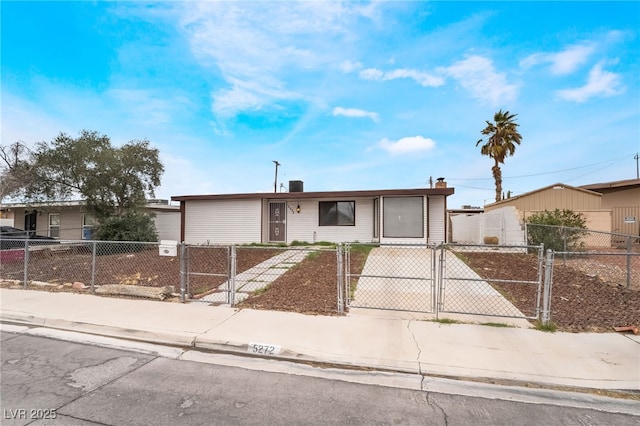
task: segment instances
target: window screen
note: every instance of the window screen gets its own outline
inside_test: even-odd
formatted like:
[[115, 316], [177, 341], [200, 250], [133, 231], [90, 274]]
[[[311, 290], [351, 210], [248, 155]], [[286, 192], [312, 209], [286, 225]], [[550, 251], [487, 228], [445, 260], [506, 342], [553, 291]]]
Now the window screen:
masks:
[[385, 197], [383, 200], [383, 233], [384, 237], [393, 238], [422, 238], [424, 235], [424, 208], [423, 197]]
[[319, 202], [319, 226], [355, 226], [355, 201], [332, 201], [330, 202]]

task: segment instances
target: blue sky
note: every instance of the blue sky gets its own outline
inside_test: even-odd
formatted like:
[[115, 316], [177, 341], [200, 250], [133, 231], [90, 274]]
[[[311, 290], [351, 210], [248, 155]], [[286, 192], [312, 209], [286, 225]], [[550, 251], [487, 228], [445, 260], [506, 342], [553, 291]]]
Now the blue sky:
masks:
[[429, 178], [444, 177], [456, 192], [448, 201], [449, 208], [493, 202], [492, 160], [481, 155], [476, 144], [486, 123], [499, 108], [517, 114], [523, 141], [502, 167], [505, 189], [516, 195], [558, 182], [575, 185], [636, 178], [636, 153], [640, 151], [640, 2], [376, 2], [1, 2], [1, 136], [3, 145], [20, 140], [28, 144], [52, 140], [60, 131], [76, 136], [81, 129], [95, 130], [110, 136], [115, 145], [146, 137], [159, 149], [166, 171], [156, 196], [274, 191], [274, 160], [281, 162], [277, 181], [304, 180], [304, 191], [417, 188], [429, 186]]

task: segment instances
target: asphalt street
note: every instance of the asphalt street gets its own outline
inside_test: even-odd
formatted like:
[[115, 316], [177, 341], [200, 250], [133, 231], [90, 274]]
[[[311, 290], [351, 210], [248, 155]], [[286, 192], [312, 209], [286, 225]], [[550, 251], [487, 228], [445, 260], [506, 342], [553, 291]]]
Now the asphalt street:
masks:
[[138, 344], [112, 339], [106, 342], [70, 333], [53, 333], [48, 337], [26, 333], [24, 327], [11, 331], [2, 331], [1, 412], [3, 425], [141, 425], [279, 424], [422, 425], [575, 425], [640, 425], [640, 411], [636, 415], [628, 402], [622, 401], [621, 410], [607, 400], [565, 392], [546, 392], [544, 397], [532, 395], [528, 403], [525, 390], [502, 390], [502, 396], [494, 389], [463, 382], [455, 384], [461, 391], [440, 392], [411, 389], [402, 386], [403, 375], [399, 375], [336, 370], [326, 373], [312, 366], [296, 367], [287, 362], [247, 359], [242, 357], [201, 353], [188, 354], [174, 348]]

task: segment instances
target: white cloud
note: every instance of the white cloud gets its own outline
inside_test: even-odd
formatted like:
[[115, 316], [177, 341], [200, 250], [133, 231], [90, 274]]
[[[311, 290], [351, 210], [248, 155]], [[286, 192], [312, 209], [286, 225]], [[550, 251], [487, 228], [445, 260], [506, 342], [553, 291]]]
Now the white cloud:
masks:
[[461, 86], [470, 92], [473, 97], [481, 101], [488, 102], [493, 106], [498, 106], [513, 101], [517, 97], [518, 91], [518, 85], [508, 83], [506, 74], [497, 72], [491, 60], [480, 56], [474, 55], [455, 63], [449, 67], [440, 69], [444, 74], [452, 77], [458, 80]]
[[[355, 20], [374, 10], [360, 8], [349, 2], [211, 2], [179, 3], [175, 7], [181, 14], [180, 25], [190, 44], [192, 52], [198, 61], [227, 83], [228, 87], [213, 91], [212, 110], [217, 113], [221, 111], [226, 118], [247, 109], [261, 108], [290, 98], [291, 92], [298, 92], [297, 97], [312, 98], [316, 87], [302, 89], [304, 83], [287, 80], [289, 76], [300, 70], [305, 71], [337, 63], [344, 52], [334, 47], [353, 30]], [[357, 62], [347, 62], [341, 66], [342, 71], [354, 70], [360, 66]]]
[[377, 80], [386, 81], [405, 78], [412, 79], [424, 87], [438, 87], [444, 84], [444, 79], [438, 76], [436, 76], [423, 72], [412, 69], [398, 69], [386, 72], [373, 68], [361, 70], [359, 74], [362, 79], [371, 80]]
[[436, 143], [431, 139], [417, 135], [412, 137], [405, 137], [396, 141], [392, 141], [384, 137], [378, 144], [379, 147], [392, 154], [404, 154], [413, 153], [431, 150], [431, 149], [435, 148]]
[[376, 122], [379, 120], [379, 116], [376, 112], [371, 112], [359, 109], [348, 108], [338, 107], [334, 107], [332, 114], [334, 116], [341, 116], [357, 118], [369, 118]]
[[580, 45], [574, 45], [567, 48], [562, 51], [555, 53], [536, 53], [529, 56], [520, 61], [520, 66], [524, 68], [529, 68], [538, 64], [547, 63], [551, 63], [551, 72], [556, 75], [560, 75], [569, 74], [578, 69], [581, 65], [585, 64], [595, 50], [595, 46], [591, 44], [584, 44]]
[[361, 68], [362, 68], [362, 64], [359, 61], [353, 62], [349, 60], [344, 60], [340, 65], [340, 70], [345, 73], [350, 73]]
[[366, 68], [368, 69], [361, 70], [359, 74], [360, 78], [362, 78], [368, 80], [382, 80], [384, 77], [384, 73], [381, 71], [377, 69], [373, 68]]
[[602, 70], [602, 64], [597, 64], [590, 71], [587, 83], [583, 86], [578, 88], [561, 90], [556, 92], [561, 99], [581, 103], [586, 101], [590, 98], [598, 96], [603, 97], [610, 97], [622, 93], [623, 89], [621, 86], [619, 75], [614, 73]]

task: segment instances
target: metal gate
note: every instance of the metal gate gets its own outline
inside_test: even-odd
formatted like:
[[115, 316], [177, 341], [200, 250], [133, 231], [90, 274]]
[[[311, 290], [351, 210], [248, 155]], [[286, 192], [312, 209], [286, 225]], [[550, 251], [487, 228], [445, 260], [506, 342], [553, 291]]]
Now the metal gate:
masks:
[[[438, 246], [432, 245], [399, 245], [375, 247], [371, 251], [361, 272], [357, 273], [352, 262], [350, 245], [346, 244], [344, 250], [345, 266], [344, 292], [347, 307], [431, 313], [437, 314], [441, 312], [487, 316], [538, 319], [541, 311], [541, 295], [544, 278], [543, 270], [544, 255], [542, 246], [500, 246], [447, 244]], [[521, 280], [499, 274], [493, 275], [491, 269], [483, 265], [483, 275], [491, 278], [482, 278], [462, 260], [471, 261], [473, 257], [482, 262], [482, 256], [491, 256], [497, 250], [529, 257], [533, 253], [537, 254], [536, 267], [521, 273]], [[519, 300], [510, 300], [506, 294], [517, 294]]]
[[404, 245], [382, 246], [373, 248], [368, 255], [365, 265], [360, 273], [355, 272], [356, 268], [352, 268], [351, 245], [345, 244], [345, 299], [349, 307], [434, 313], [436, 308], [436, 249], [434, 245]]
[[180, 247], [181, 253], [181, 300], [188, 299], [192, 302], [205, 302], [211, 304], [229, 304], [233, 299], [234, 284], [232, 281], [235, 276], [234, 267], [235, 246], [222, 246], [210, 245], [192, 246], [182, 243]]
[[[447, 244], [440, 246], [438, 292], [438, 312], [442, 312], [500, 317], [535, 319], [539, 317], [543, 275], [544, 255], [542, 246], [500, 246]], [[518, 256], [530, 256], [530, 253], [537, 253], [537, 264], [535, 268], [519, 271], [520, 279], [513, 279], [511, 271], [504, 275], [505, 265], [493, 265], [489, 263], [492, 254], [499, 250]], [[481, 278], [467, 263], [481, 265], [483, 275], [490, 278]], [[510, 300], [507, 295], [517, 295], [517, 300]]]

